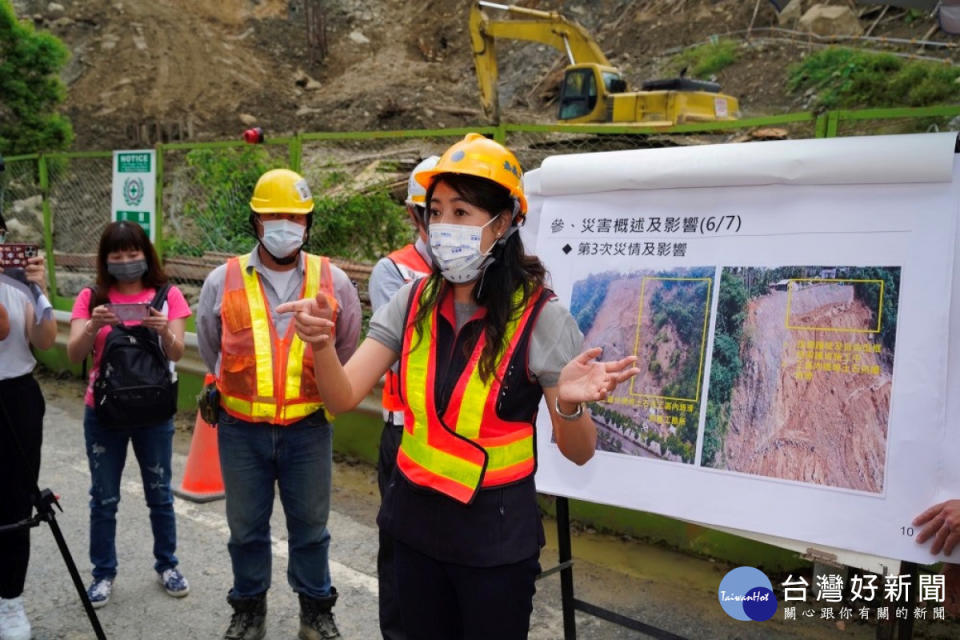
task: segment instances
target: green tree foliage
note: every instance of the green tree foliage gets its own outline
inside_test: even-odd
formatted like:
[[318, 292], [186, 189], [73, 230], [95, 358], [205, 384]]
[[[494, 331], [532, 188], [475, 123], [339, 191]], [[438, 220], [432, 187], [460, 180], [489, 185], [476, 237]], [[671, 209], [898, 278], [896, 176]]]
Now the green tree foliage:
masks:
[[714, 349], [710, 378], [710, 398], [708, 403], [702, 454], [702, 463], [707, 466], [713, 466], [719, 462], [718, 455], [722, 449], [727, 426], [727, 411], [733, 390], [742, 368], [739, 352], [748, 295], [743, 277], [724, 270], [722, 274], [718, 300], [718, 313], [715, 332]]
[[888, 53], [876, 53], [839, 47], [831, 47], [811, 54], [788, 70], [787, 91], [796, 92], [814, 89], [817, 94], [816, 106], [821, 109], [867, 107], [886, 107], [900, 105], [918, 107], [952, 102], [960, 98], [960, 86], [955, 81], [960, 75], [960, 67], [923, 60], [907, 60]]
[[58, 74], [68, 59], [69, 52], [62, 42], [51, 34], [36, 31], [31, 23], [17, 21], [10, 0], [0, 0], [0, 153], [9, 155], [66, 149], [72, 141], [73, 133], [69, 121], [55, 110], [65, 97], [65, 88]]
[[[662, 394], [668, 397], [693, 398], [700, 383], [700, 361], [705, 328], [704, 323], [705, 308], [709, 300], [710, 287], [706, 281], [674, 280], [658, 280], [658, 288], [650, 298], [650, 307], [654, 309], [653, 326], [658, 332], [653, 340], [655, 345], [661, 344], [660, 336], [665, 334], [663, 327], [669, 323], [681, 343], [669, 357], [671, 382], [663, 387]], [[653, 371], [654, 360], [658, 357], [660, 346], [651, 353], [650, 369], [658, 378], [662, 377], [657, 363], [657, 371]], [[692, 270], [688, 277], [708, 277], [712, 272]]]
[[880, 328], [880, 340], [884, 347], [892, 353], [894, 351], [896, 334], [900, 269], [896, 267], [868, 267], [854, 269], [845, 276], [853, 279], [874, 280], [881, 280], [883, 284], [883, 293], [882, 310], [880, 303], [880, 288], [879, 283], [855, 283], [854, 288], [854, 294], [865, 306], [876, 314], [877, 309], [881, 309]]
[[616, 272], [607, 272], [598, 274], [590, 274], [587, 278], [576, 283], [572, 292], [570, 309], [581, 331], [585, 335], [589, 332], [597, 312], [605, 300], [610, 282], [623, 276]]
[[184, 218], [179, 226], [165, 236], [165, 255], [199, 256], [208, 251], [238, 253], [249, 251], [253, 243], [249, 222], [249, 199], [257, 180], [263, 172], [283, 165], [271, 161], [270, 157], [262, 147], [246, 145], [236, 149], [195, 149], [186, 154], [186, 164], [191, 170], [188, 178], [192, 183], [191, 193], [198, 193], [184, 203]]
[[[249, 251], [253, 243], [249, 221], [249, 199], [257, 180], [264, 171], [284, 165], [259, 146], [245, 146], [235, 149], [196, 149], [187, 153], [186, 162], [192, 170], [189, 177], [197, 194], [184, 204], [184, 219], [179, 229], [167, 236], [165, 252], [169, 255], [200, 255], [208, 251], [238, 253]], [[319, 254], [359, 261], [373, 261], [397, 247], [409, 242], [412, 232], [403, 206], [393, 201], [387, 192], [351, 193], [328, 196], [323, 194], [324, 189], [350, 178], [346, 173], [333, 179], [326, 178], [313, 188], [315, 208], [306, 250]]]

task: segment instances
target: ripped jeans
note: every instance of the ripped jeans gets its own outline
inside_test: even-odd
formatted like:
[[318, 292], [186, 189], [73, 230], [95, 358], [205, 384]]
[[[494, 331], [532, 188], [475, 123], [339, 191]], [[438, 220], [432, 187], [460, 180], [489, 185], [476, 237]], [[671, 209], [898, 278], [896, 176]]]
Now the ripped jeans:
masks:
[[121, 493], [121, 479], [127, 454], [128, 442], [132, 441], [134, 452], [140, 468], [144, 494], [149, 511], [153, 538], [154, 570], [161, 572], [178, 564], [176, 556], [176, 528], [171, 487], [171, 464], [174, 427], [172, 420], [158, 425], [124, 430], [108, 429], [101, 426], [93, 409], [87, 406], [84, 415], [84, 431], [87, 455], [91, 474], [90, 503], [90, 556], [94, 579], [113, 578], [117, 573], [116, 534], [116, 515]]

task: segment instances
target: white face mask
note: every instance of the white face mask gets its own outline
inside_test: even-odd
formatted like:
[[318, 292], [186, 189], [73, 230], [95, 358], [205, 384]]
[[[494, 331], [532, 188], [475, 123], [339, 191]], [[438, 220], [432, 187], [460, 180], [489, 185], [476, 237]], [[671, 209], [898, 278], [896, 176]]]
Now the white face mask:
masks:
[[262, 221], [263, 233], [261, 242], [268, 252], [275, 258], [285, 258], [293, 254], [302, 247], [305, 230], [305, 226], [285, 219]]
[[481, 252], [482, 233], [484, 228], [497, 219], [493, 217], [489, 222], [481, 226], [435, 223], [429, 224], [430, 249], [431, 257], [445, 279], [453, 283], [467, 283], [477, 279], [485, 266], [489, 263], [490, 252], [495, 244], [491, 245], [487, 252]]

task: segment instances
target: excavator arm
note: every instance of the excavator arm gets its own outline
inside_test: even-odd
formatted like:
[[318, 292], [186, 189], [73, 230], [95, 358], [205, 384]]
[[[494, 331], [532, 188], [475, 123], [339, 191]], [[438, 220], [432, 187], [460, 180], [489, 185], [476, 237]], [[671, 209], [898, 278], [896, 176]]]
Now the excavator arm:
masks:
[[[498, 75], [495, 39], [502, 38], [537, 42], [551, 46], [567, 55], [570, 64], [589, 63], [609, 67], [610, 63], [598, 45], [587, 31], [578, 24], [567, 19], [557, 12], [547, 12], [510, 5], [497, 4], [490, 2], [481, 1], [472, 3], [469, 24], [475, 66], [483, 108], [487, 116], [495, 123], [499, 123]], [[483, 12], [483, 8], [499, 9], [523, 18], [507, 20], [492, 20]]]

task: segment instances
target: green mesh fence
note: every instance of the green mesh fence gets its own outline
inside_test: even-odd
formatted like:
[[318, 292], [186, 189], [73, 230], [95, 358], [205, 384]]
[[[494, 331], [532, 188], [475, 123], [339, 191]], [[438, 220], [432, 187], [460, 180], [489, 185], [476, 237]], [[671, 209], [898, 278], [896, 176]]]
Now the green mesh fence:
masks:
[[[237, 142], [185, 143], [157, 145], [160, 204], [157, 238], [168, 274], [194, 304], [204, 277], [228, 256], [249, 250], [253, 244], [248, 225], [248, 202], [257, 177], [268, 168], [291, 167], [303, 173], [311, 187], [317, 205], [307, 249], [334, 258], [358, 283], [363, 297], [371, 264], [392, 249], [409, 241], [413, 233], [402, 204], [409, 174], [421, 159], [438, 154], [472, 130], [497, 138], [516, 153], [525, 171], [534, 170], [550, 155], [765, 139], [772, 137], [805, 138], [883, 132], [892, 121], [907, 119], [913, 130], [960, 129], [960, 106], [788, 114], [726, 123], [678, 126], [668, 131], [649, 132], [621, 125], [509, 125], [436, 130], [309, 133], [252, 146]], [[101, 230], [110, 217], [111, 181], [111, 152], [82, 152], [7, 159], [6, 186], [0, 194], [6, 215], [26, 241], [44, 244], [42, 185], [46, 168], [51, 241], [56, 261], [56, 294], [70, 298], [93, 279], [93, 259]]]
[[109, 151], [92, 156], [88, 155], [55, 154], [44, 157], [48, 175], [49, 189], [47, 196], [51, 214], [52, 245], [56, 266], [55, 295], [70, 298], [95, 281], [95, 258], [100, 236], [111, 215], [112, 155]]

